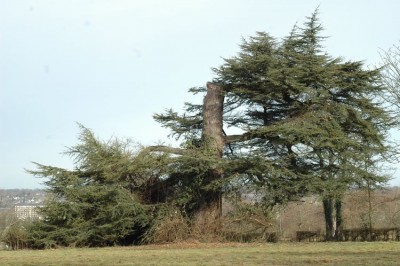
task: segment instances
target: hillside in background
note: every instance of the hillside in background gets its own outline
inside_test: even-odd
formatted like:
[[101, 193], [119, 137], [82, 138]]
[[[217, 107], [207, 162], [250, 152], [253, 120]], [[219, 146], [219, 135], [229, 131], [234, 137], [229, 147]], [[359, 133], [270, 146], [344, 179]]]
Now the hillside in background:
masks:
[[46, 196], [46, 194], [45, 190], [39, 189], [0, 189], [0, 208], [10, 208], [14, 206], [14, 205], [21, 204], [34, 205], [41, 204], [44, 200]]

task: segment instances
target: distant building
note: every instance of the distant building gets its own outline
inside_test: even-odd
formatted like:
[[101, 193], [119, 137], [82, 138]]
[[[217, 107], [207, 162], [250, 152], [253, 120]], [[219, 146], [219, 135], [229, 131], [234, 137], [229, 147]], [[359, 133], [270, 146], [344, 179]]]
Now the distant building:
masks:
[[37, 207], [43, 207], [38, 205], [23, 204], [19, 204], [14, 206], [14, 212], [17, 218], [22, 220], [29, 219], [39, 219], [42, 217], [38, 214], [37, 210]]

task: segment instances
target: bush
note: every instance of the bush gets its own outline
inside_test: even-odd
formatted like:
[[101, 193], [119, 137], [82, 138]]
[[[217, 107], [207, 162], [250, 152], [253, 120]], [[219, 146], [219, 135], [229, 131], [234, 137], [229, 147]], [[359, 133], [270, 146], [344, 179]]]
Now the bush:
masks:
[[269, 211], [263, 210], [261, 207], [250, 204], [241, 203], [233, 206], [230, 212], [222, 216], [217, 212], [209, 212], [205, 213], [200, 211], [191, 218], [190, 218], [177, 208], [170, 206], [165, 206], [159, 210], [149, 230], [146, 234], [145, 243], [167, 243], [194, 240], [202, 242], [222, 242], [226, 241], [243, 242], [278, 242], [278, 235], [273, 230], [272, 219]]
[[18, 220], [15, 216], [10, 222], [9, 224], [4, 230], [1, 236], [1, 241], [5, 243], [8, 247], [14, 250], [22, 249], [24, 248], [28, 248], [29, 246], [27, 227], [29, 226], [29, 221]]
[[262, 205], [239, 202], [235, 204], [230, 212], [224, 217], [223, 234], [226, 240], [230, 241], [247, 242], [256, 242], [260, 241], [265, 242], [278, 242], [278, 236], [274, 230], [274, 225], [273, 227], [274, 220], [271, 215], [273, 213], [269, 210], [262, 207]]
[[184, 216], [180, 210], [174, 207], [170, 206], [163, 206], [158, 210], [156, 212], [155, 217], [150, 228], [146, 233], [143, 242], [146, 243], [165, 243], [178, 242], [187, 240], [190, 236], [190, 223], [188, 218]]

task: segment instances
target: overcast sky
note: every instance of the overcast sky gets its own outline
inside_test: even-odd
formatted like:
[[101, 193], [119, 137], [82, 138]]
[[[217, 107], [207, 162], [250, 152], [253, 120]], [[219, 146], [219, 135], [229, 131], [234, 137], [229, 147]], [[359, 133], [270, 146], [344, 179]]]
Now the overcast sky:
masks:
[[[24, 168], [33, 168], [32, 161], [69, 168], [72, 164], [70, 159], [60, 154], [68, 146], [74, 145], [79, 131], [76, 122], [81, 123], [95, 132], [99, 138], [106, 140], [114, 136], [123, 138], [128, 137], [147, 145], [162, 141], [169, 144], [168, 133], [152, 120], [152, 115], [170, 107], [180, 111], [185, 101], [199, 101], [186, 92], [190, 87], [202, 86], [213, 78], [212, 67], [217, 67], [223, 63], [222, 57], [227, 58], [236, 55], [242, 37], [252, 36], [257, 31], [266, 31], [278, 38], [286, 36], [296, 23], [300, 24], [319, 6], [321, 21], [325, 29], [325, 35], [331, 37], [325, 41], [326, 50], [333, 56], [341, 56], [349, 60], [364, 60], [368, 68], [380, 63], [379, 50], [389, 48], [400, 40], [399, 23], [400, 0], [318, 0], [274, 0], [192, 0], [144, 0], [140, 1], [106, 0], [0, 0], [0, 188], [38, 188], [41, 181], [25, 173]], [[391, 182], [400, 186], [400, 177]]]

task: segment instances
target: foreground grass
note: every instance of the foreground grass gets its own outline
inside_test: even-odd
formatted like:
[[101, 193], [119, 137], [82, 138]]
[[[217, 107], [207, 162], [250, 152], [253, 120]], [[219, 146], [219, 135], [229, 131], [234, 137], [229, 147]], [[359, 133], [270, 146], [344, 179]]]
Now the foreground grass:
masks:
[[357, 242], [351, 243], [289, 243], [267, 244], [194, 244], [155, 245], [136, 247], [125, 247], [78, 249], [34, 250], [6, 251], [0, 251], [0, 265], [124, 265], [400, 265], [400, 242]]

